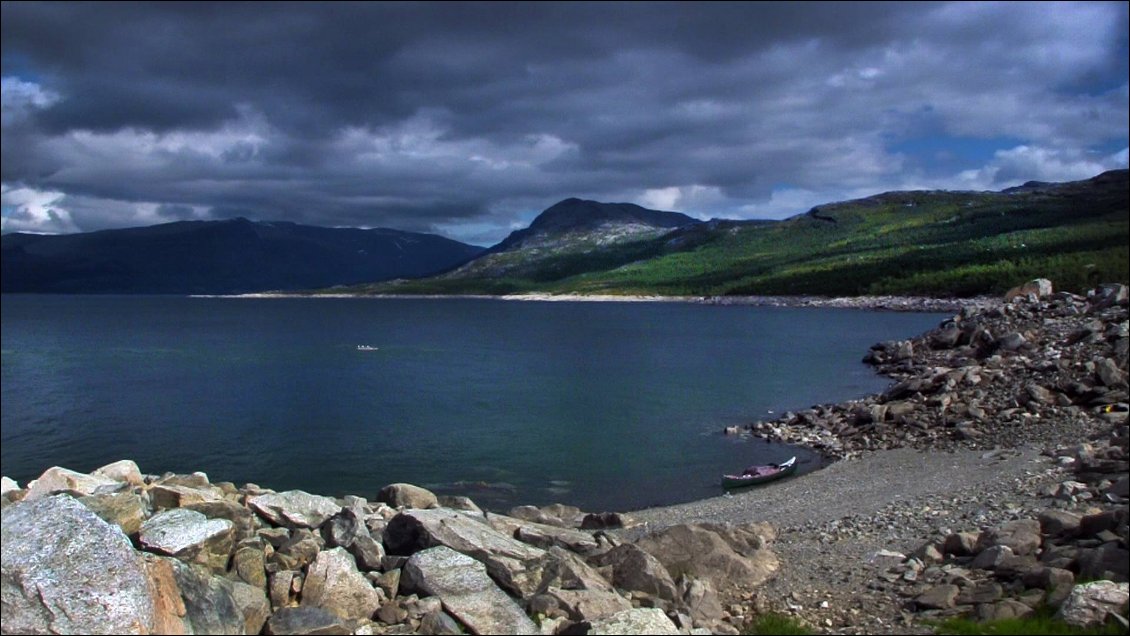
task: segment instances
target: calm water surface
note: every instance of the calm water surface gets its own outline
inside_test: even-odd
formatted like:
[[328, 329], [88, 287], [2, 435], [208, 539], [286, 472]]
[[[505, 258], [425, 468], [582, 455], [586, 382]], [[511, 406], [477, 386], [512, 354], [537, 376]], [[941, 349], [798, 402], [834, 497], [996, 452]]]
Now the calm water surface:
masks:
[[215, 481], [253, 482], [278, 490], [297, 488], [321, 494], [371, 496], [384, 484], [403, 480], [471, 498], [498, 511], [519, 503], [567, 502], [591, 510], [624, 510], [718, 495], [720, 473], [797, 454], [804, 470], [814, 469], [818, 458], [802, 450], [721, 435], [722, 426], [749, 422], [775, 412], [866, 395], [888, 384], [858, 361], [874, 341], [909, 337], [936, 325], [945, 316], [828, 309], [794, 309], [659, 303], [511, 302], [465, 299], [254, 299], [7, 295], [2, 300], [2, 473], [24, 483], [54, 464], [86, 472], [120, 458], [133, 458], [147, 473], [204, 471]]

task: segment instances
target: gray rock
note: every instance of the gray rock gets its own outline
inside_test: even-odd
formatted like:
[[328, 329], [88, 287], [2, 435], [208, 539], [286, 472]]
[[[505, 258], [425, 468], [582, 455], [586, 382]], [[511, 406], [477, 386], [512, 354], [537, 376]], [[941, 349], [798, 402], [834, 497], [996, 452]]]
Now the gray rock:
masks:
[[186, 507], [193, 504], [218, 501], [222, 500], [222, 492], [215, 488], [208, 485], [197, 487], [168, 483], [155, 485], [149, 489], [150, 502], [155, 509], [165, 509]]
[[268, 590], [272, 608], [286, 607], [290, 602], [295, 571], [282, 570], [270, 574], [268, 581]]
[[960, 590], [955, 602], [961, 605], [991, 603], [1003, 598], [1004, 591], [1001, 585], [992, 581], [984, 581]]
[[646, 634], [661, 635], [671, 635], [680, 633], [678, 629], [662, 610], [657, 608], [637, 608], [623, 611], [606, 618], [593, 622], [587, 634], [594, 635], [642, 635]]
[[599, 513], [591, 513], [584, 516], [581, 522], [580, 528], [584, 530], [611, 529], [624, 527], [625, 524], [623, 518], [619, 513], [611, 512], [603, 512]]
[[922, 594], [915, 598], [915, 602], [919, 608], [926, 609], [946, 609], [954, 607], [957, 598], [960, 591], [956, 585], [948, 584], [943, 584], [931, 588]]
[[116, 489], [121, 486], [120, 482], [104, 477], [88, 475], [56, 466], [47, 470], [38, 479], [30, 481], [27, 487], [27, 492], [24, 499], [28, 501], [49, 496], [57, 492], [68, 491], [88, 495], [94, 494], [100, 488], [107, 487]]
[[343, 620], [330, 612], [318, 607], [283, 607], [274, 612], [268, 620], [266, 626], [266, 633], [274, 635], [328, 636], [337, 635], [348, 635], [352, 633]]
[[670, 527], [640, 539], [636, 545], [660, 561], [668, 572], [677, 572], [710, 581], [716, 590], [725, 591], [738, 582], [747, 587], [758, 586], [773, 577], [780, 568], [778, 557], [766, 547], [762, 535], [755, 528], [714, 524], [683, 524]]
[[1078, 557], [1079, 577], [1086, 579], [1106, 579], [1121, 582], [1130, 580], [1130, 551], [1122, 548], [1115, 542], [1109, 542], [1097, 548], [1081, 550]]
[[569, 619], [576, 621], [591, 621], [608, 617], [625, 610], [633, 608], [631, 602], [615, 591], [595, 589], [565, 589], [549, 586], [544, 594], [556, 601], [558, 607], [566, 613]]
[[259, 529], [258, 524], [261, 523], [258, 518], [250, 509], [229, 500], [218, 500], [187, 503], [183, 507], [203, 514], [210, 519], [225, 519], [233, 523], [234, 531], [234, 536], [237, 543], [241, 540], [255, 536]]
[[503, 588], [520, 597], [528, 597], [538, 591], [548, 559], [545, 551], [528, 545], [501, 533], [487, 525], [455, 511], [439, 509], [426, 510], [410, 509], [395, 516], [385, 529], [384, 544], [392, 554], [412, 554], [422, 549], [442, 545], [468, 555], [484, 563], [491, 575]]
[[139, 535], [139, 542], [143, 548], [159, 553], [202, 564], [217, 572], [225, 571], [233, 543], [232, 522], [223, 519], [209, 520], [201, 513], [184, 509], [173, 509], [156, 514], [142, 524]]
[[263, 590], [269, 589], [266, 570], [266, 556], [264, 550], [254, 546], [245, 546], [237, 549], [232, 558], [232, 568], [239, 578], [246, 583]]
[[339, 512], [342, 507], [330, 498], [314, 495], [298, 490], [293, 490], [280, 493], [270, 493], [248, 498], [247, 504], [258, 514], [275, 525], [302, 528], [317, 528]]
[[590, 558], [589, 563], [597, 567], [611, 566], [613, 570], [613, 583], [616, 587], [626, 590], [646, 593], [670, 601], [678, 600], [677, 589], [666, 568], [658, 559], [634, 544], [623, 544], [603, 553]]
[[701, 625], [714, 625], [723, 618], [723, 609], [719, 595], [712, 584], [707, 580], [693, 579], [683, 575], [678, 582], [681, 604], [689, 614], [694, 624]]
[[372, 571], [380, 569], [385, 555], [383, 546], [370, 536], [366, 534], [357, 537], [348, 548], [349, 553], [354, 556], [360, 569]]
[[232, 599], [244, 617], [244, 634], [259, 634], [264, 624], [271, 614], [271, 607], [263, 588], [257, 587], [239, 582], [232, 582]]
[[180, 590], [186, 612], [183, 620], [185, 633], [194, 634], [243, 634], [245, 627], [245, 619], [244, 614], [235, 601], [231, 582], [221, 577], [212, 575], [204, 568], [198, 565], [190, 565], [175, 559], [166, 559], [172, 566], [176, 583]]
[[[601, 549], [602, 545], [591, 532], [560, 527], [487, 512], [485, 517], [488, 524], [495, 530], [541, 549], [548, 549], [553, 546], [558, 546], [574, 552], [583, 554], [595, 552]], [[541, 510], [530, 506], [520, 508], [531, 508], [542, 518], [548, 517]]]
[[104, 520], [118, 526], [127, 535], [132, 536], [138, 533], [143, 523], [148, 517], [148, 508], [140, 496], [132, 492], [120, 492], [115, 493], [92, 495], [81, 497], [79, 501]]
[[1038, 520], [1040, 524], [1040, 530], [1042, 534], [1049, 535], [1053, 537], [1073, 533], [1079, 529], [1080, 523], [1082, 517], [1077, 514], [1062, 510], [1054, 509], [1049, 509], [1040, 513]]
[[1021, 618], [1031, 615], [1035, 612], [1031, 607], [1015, 599], [1003, 599], [995, 603], [979, 605], [977, 609], [977, 616], [980, 621], [994, 621]]
[[1096, 362], [1095, 369], [1096, 376], [1105, 386], [1115, 388], [1127, 386], [1127, 373], [1121, 369], [1116, 361], [1110, 358], [1102, 358]]
[[1012, 553], [1021, 556], [1034, 553], [1040, 546], [1042, 541], [1040, 534], [1040, 522], [1033, 519], [1022, 519], [1006, 523], [998, 527], [982, 532], [979, 538], [977, 547], [978, 551], [994, 546], [1005, 546], [1011, 549]]
[[305, 606], [321, 607], [345, 619], [366, 619], [372, 617], [382, 603], [382, 596], [357, 569], [353, 558], [344, 548], [334, 548], [319, 553], [309, 568], [303, 587], [301, 604]]
[[1067, 599], [1060, 607], [1056, 614], [1057, 618], [1073, 626], [1084, 628], [1100, 627], [1106, 620], [1108, 615], [1120, 613], [1130, 600], [1130, 584], [1125, 582], [1117, 583], [1110, 581], [1098, 581], [1090, 583], [1076, 585]]
[[970, 532], [961, 532], [948, 535], [944, 541], [943, 546], [943, 553], [958, 556], [970, 556], [978, 553], [977, 547], [978, 533]]
[[90, 474], [96, 477], [100, 477], [130, 484], [134, 486], [140, 486], [144, 485], [144, 478], [137, 464], [131, 460], [121, 460], [101, 467]]
[[537, 634], [538, 629], [521, 608], [495, 584], [487, 574], [486, 567], [477, 560], [444, 546], [440, 546], [414, 553], [405, 566], [402, 578], [402, 587], [439, 597], [445, 609], [476, 633], [483, 634]]
[[425, 634], [429, 634], [439, 636], [452, 636], [465, 633], [461, 626], [452, 616], [441, 610], [426, 613], [420, 620], [420, 625], [416, 633]]
[[408, 483], [395, 483], [386, 486], [380, 490], [377, 496], [377, 501], [385, 503], [395, 508], [404, 508], [425, 509], [438, 507], [438, 500], [435, 494], [428, 490]]
[[610, 592], [614, 591], [612, 584], [595, 568], [589, 565], [580, 556], [559, 547], [555, 546], [548, 549], [549, 562], [544, 571], [543, 581], [541, 587], [555, 586], [560, 588], [574, 590], [600, 590]]
[[0, 530], [3, 548], [0, 580], [3, 632], [8, 633], [50, 633], [141, 634], [158, 632], [163, 623], [150, 592], [148, 572], [142, 559], [119, 528], [106, 522], [67, 494], [14, 503], [3, 509]]
[[1012, 352], [1018, 351], [1029, 344], [1026, 338], [1018, 332], [1010, 332], [1000, 337], [996, 342], [997, 346], [1002, 350]]

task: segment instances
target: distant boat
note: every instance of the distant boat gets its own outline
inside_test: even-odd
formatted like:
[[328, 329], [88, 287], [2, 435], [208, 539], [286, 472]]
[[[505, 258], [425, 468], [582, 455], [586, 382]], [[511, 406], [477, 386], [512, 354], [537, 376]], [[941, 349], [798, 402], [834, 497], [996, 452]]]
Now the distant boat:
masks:
[[761, 466], [753, 466], [748, 468], [740, 475], [724, 475], [722, 479], [722, 486], [727, 489], [736, 488], [761, 484], [781, 478], [793, 473], [796, 468], [796, 458], [795, 456], [779, 464], [772, 464]]
[[376, 351], [379, 349], [373, 346], [367, 345], [357, 345], [357, 351]]

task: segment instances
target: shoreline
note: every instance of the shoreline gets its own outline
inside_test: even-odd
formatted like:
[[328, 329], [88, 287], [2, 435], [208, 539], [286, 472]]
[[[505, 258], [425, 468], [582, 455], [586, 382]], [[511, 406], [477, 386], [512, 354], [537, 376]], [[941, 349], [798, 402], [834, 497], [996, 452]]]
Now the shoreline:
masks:
[[1001, 301], [998, 297], [980, 296], [965, 298], [941, 298], [925, 296], [846, 296], [832, 297], [807, 295], [789, 296], [674, 296], [627, 294], [590, 294], [568, 293], [558, 294], [539, 292], [497, 295], [481, 294], [370, 294], [324, 293], [257, 292], [242, 294], [193, 294], [192, 298], [263, 299], [303, 298], [308, 299], [423, 299], [427, 300], [458, 299], [530, 302], [612, 302], [631, 303], [642, 302], [699, 304], [703, 305], [813, 308], [836, 308], [881, 311], [938, 313], [957, 312], [969, 305], [984, 306], [1000, 305]]

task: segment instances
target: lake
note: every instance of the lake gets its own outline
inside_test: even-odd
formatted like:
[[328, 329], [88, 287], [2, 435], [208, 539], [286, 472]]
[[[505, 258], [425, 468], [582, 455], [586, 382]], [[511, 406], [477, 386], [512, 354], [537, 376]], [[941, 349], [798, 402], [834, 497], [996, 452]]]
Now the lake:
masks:
[[513, 302], [484, 299], [252, 299], [155, 296], [57, 296], [5, 295], [2, 300], [2, 434], [0, 471], [24, 484], [54, 464], [85, 472], [121, 458], [135, 459], [145, 473], [205, 471], [213, 481], [253, 482], [275, 490], [300, 489], [326, 495], [357, 494], [371, 498], [388, 482], [411, 482], [443, 493], [468, 495], [485, 508], [502, 511], [515, 504], [569, 503], [591, 511], [631, 509], [682, 502], [720, 494], [720, 473], [798, 455], [802, 471], [816, 469], [820, 458], [802, 449], [722, 435], [722, 429], [797, 408], [867, 395], [890, 384], [859, 361], [873, 342], [912, 336], [937, 325], [944, 315], [828, 309], [615, 302]]

